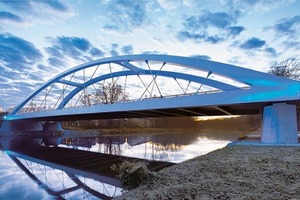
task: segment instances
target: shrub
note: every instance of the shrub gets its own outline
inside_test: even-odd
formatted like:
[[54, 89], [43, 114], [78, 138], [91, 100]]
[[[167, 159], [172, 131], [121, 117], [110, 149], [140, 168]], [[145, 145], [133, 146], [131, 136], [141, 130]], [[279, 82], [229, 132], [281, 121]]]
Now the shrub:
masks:
[[153, 175], [148, 169], [145, 162], [137, 162], [123, 161], [121, 164], [117, 165], [112, 165], [111, 169], [117, 172], [117, 177], [119, 178], [125, 189], [133, 189], [139, 186], [141, 183], [148, 182], [152, 179]]

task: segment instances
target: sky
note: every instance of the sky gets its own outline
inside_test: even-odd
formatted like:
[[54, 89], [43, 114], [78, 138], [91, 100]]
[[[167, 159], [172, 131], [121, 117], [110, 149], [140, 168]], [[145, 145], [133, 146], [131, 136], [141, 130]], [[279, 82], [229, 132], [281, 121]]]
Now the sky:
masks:
[[300, 41], [300, 0], [51, 0], [0, 0], [0, 108], [5, 110], [18, 104], [49, 79], [66, 70], [89, 61], [112, 56], [148, 53], [188, 56], [231, 64], [259, 71], [266, 72], [275, 63], [290, 58], [299, 59]]

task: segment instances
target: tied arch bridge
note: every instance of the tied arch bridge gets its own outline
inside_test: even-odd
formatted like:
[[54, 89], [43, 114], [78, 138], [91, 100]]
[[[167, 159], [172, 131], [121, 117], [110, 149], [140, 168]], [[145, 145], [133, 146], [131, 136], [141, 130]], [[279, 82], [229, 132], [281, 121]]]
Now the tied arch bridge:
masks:
[[263, 114], [262, 135], [262, 142], [273, 144], [284, 143], [288, 144], [298, 143], [297, 122], [297, 108], [300, 104], [300, 82], [232, 65], [196, 58], [165, 55], [141, 54], [105, 58], [89, 62], [68, 70], [51, 79], [30, 95], [7, 115], [0, 130], [2, 134], [15, 131], [38, 130], [61, 130], [59, 121], [86, 119], [102, 119], [191, 116], [241, 115], [254, 114]]

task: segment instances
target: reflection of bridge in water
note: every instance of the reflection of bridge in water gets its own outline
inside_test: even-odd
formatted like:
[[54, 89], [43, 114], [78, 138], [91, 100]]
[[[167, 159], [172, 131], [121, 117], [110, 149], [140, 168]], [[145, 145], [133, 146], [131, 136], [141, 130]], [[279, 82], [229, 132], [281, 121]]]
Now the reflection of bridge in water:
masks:
[[[114, 187], [117, 189], [121, 190], [122, 184], [116, 177], [116, 172], [111, 169], [112, 164], [120, 164], [125, 160], [134, 161], [132, 162], [142, 161], [148, 163], [149, 170], [153, 171], [157, 171], [165, 167], [173, 165], [172, 163], [157, 161], [148, 161], [141, 159], [127, 157], [123, 156], [111, 155], [99, 153], [59, 147], [48, 147], [36, 145], [42, 140], [38, 138], [34, 139], [6, 139], [2, 138], [0, 141], [6, 153], [17, 165], [21, 169], [44, 190], [49, 194], [59, 199], [64, 199], [62, 196], [77, 190], [83, 190], [98, 198], [105, 199], [111, 199], [111, 197], [106, 194], [101, 193], [84, 184], [78, 177], [86, 177]], [[31, 170], [20, 161], [24, 160], [40, 164], [41, 165], [60, 170], [66, 174], [67, 176], [76, 186], [61, 189], [57, 191], [54, 190], [36, 176], [34, 174]]]

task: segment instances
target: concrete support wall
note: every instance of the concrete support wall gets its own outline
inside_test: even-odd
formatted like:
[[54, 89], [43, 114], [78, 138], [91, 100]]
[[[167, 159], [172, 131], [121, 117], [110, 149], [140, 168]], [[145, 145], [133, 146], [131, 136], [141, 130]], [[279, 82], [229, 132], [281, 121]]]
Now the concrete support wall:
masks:
[[262, 135], [261, 139], [262, 143], [271, 144], [297, 144], [298, 142], [297, 121], [297, 117], [296, 106], [283, 103], [278, 104], [274, 104], [270, 106], [265, 106], [263, 114]]

